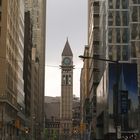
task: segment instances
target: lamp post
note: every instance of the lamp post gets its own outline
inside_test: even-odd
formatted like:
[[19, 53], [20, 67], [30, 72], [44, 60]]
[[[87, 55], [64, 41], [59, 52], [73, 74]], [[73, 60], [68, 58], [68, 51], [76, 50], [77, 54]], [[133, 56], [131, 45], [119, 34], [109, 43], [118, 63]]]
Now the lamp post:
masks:
[[116, 94], [117, 99], [116, 97], [115, 108], [115, 112], [114, 110], [115, 116], [114, 114], [115, 119], [114, 117], [115, 123], [116, 136], [116, 140], [120, 140], [121, 138], [121, 127], [120, 120], [119, 111], [117, 110], [119, 110], [118, 106], [119, 98], [119, 92], [118, 94], [119, 90], [118, 88], [119, 82], [119, 62], [117, 59], [116, 61], [114, 60], [106, 59], [93, 56], [92, 57], [88, 56], [84, 56], [80, 55], [79, 58], [86, 59], [92, 59], [102, 61], [115, 63], [116, 65], [116, 90], [117, 96]]

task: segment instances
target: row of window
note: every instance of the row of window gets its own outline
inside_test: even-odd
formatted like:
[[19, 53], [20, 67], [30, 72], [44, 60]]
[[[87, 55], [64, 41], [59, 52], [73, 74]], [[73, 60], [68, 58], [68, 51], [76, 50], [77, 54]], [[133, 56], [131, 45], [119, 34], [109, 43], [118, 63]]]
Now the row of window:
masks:
[[72, 79], [71, 75], [63, 75], [63, 77], [62, 84], [65, 85], [71, 85], [72, 83]]
[[128, 44], [129, 40], [129, 32], [128, 28], [109, 28], [108, 33], [108, 42], [111, 43], [123, 43]]
[[130, 6], [130, 11], [131, 15], [130, 18], [132, 22], [140, 22], [140, 6], [132, 6], [131, 8]]
[[129, 4], [129, 1], [127, 0], [110, 0], [108, 1], [109, 9], [127, 9]]
[[[113, 10], [109, 10], [108, 15], [108, 25], [111, 26], [128, 26], [129, 24], [129, 11], [125, 11], [117, 10], [118, 11]], [[133, 22], [140, 22], [140, 6], [132, 6], [134, 7], [130, 7], [130, 21]]]
[[130, 4], [129, 4], [129, 0], [109, 0], [108, 3], [109, 10], [110, 9], [126, 9], [130, 6], [129, 5], [137, 4], [140, 4], [140, 0], [130, 0]]
[[128, 11], [109, 11], [108, 14], [108, 22], [109, 26], [128, 26], [128, 22], [129, 24], [128, 19]]
[[108, 42], [111, 43], [118, 43], [116, 44], [120, 43], [119, 44], [121, 43], [128, 44], [130, 39], [133, 40], [138, 40], [136, 41], [140, 40], [140, 24], [131, 24], [130, 32], [128, 28], [109, 28], [108, 33]]
[[136, 57], [140, 56], [140, 46], [139, 48], [140, 44], [140, 41], [133, 41], [132, 40], [131, 45], [129, 48], [128, 45], [109, 45], [109, 59], [113, 60], [117, 60], [118, 58], [118, 60], [127, 61], [131, 54], [132, 59], [133, 58], [138, 58]]
[[128, 45], [109, 45], [109, 59], [112, 60], [120, 60], [127, 61], [129, 56]]

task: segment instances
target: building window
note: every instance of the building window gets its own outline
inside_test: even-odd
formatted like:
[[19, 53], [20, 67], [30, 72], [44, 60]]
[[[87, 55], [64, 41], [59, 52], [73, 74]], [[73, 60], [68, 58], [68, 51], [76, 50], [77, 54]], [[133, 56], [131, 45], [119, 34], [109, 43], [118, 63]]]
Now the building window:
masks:
[[121, 37], [120, 32], [120, 28], [116, 28], [116, 43], [121, 43]]
[[136, 6], [132, 7], [131, 8], [131, 18], [133, 22], [137, 22], [138, 20], [138, 7]]
[[122, 42], [124, 43], [128, 43], [129, 38], [128, 29], [129, 28], [126, 28], [122, 29]]
[[65, 85], [66, 83], [66, 77], [67, 76], [63, 75], [62, 84]]
[[121, 23], [120, 16], [120, 11], [116, 11], [116, 26], [120, 26], [120, 21]]
[[127, 9], [128, 7], [128, 0], [122, 0], [122, 9]]
[[114, 12], [113, 11], [109, 11], [108, 16], [108, 22], [109, 26], [113, 26], [113, 22]]
[[0, 20], [1, 22], [1, 18], [2, 14], [0, 10], [0, 12]]
[[128, 26], [128, 12], [127, 11], [123, 11], [122, 14], [122, 20], [123, 22], [122, 21], [123, 26]]
[[72, 83], [72, 79], [70, 74], [69, 76], [69, 85], [73, 84]]
[[113, 29], [109, 29], [108, 34], [108, 42], [111, 43], [112, 43], [113, 31]]
[[128, 60], [128, 45], [121, 46], [124, 48], [122, 48], [122, 52], [123, 60]]
[[121, 60], [121, 54], [120, 47], [122, 46], [118, 45], [116, 46], [117, 50], [117, 60]]
[[116, 9], [120, 9], [120, 0], [116, 0]]
[[109, 0], [109, 9], [113, 9], [113, 0]]
[[138, 24], [132, 24], [131, 29], [131, 39], [134, 40], [138, 39]]
[[68, 75], [66, 75], [66, 85], [68, 85]]

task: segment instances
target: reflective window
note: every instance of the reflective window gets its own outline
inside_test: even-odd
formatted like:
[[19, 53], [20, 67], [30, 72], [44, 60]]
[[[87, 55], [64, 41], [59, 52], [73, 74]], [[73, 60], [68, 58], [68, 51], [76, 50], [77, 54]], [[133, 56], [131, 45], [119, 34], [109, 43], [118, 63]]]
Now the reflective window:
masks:
[[120, 43], [121, 41], [120, 28], [116, 28], [116, 43]]
[[124, 26], [128, 26], [128, 21], [129, 23], [128, 18], [128, 12], [126, 11], [122, 11], [122, 25]]
[[139, 48], [140, 44], [140, 41], [134, 41], [132, 42], [131, 43], [131, 56], [134, 58], [140, 56], [140, 46]]
[[113, 19], [114, 15], [113, 17], [114, 12], [113, 11], [109, 11], [108, 16], [108, 22], [109, 26], [113, 26]]
[[135, 58], [136, 56], [136, 49], [135, 42], [131, 42], [131, 57]]
[[121, 22], [120, 17], [120, 12], [118, 11], [116, 11], [116, 26], [120, 26], [120, 20]]
[[111, 43], [112, 43], [113, 30], [111, 29], [109, 29], [108, 34], [108, 42]]
[[131, 18], [133, 22], [137, 22], [138, 20], [138, 7], [136, 5], [135, 7], [131, 7]]
[[120, 0], [116, 0], [116, 9], [120, 9]]
[[138, 29], [139, 31], [138, 27], [138, 24], [132, 24], [131, 27], [131, 39], [134, 40], [138, 39], [139, 38]]
[[109, 9], [113, 9], [113, 0], [110, 0], [108, 1]]
[[136, 49], [136, 53], [140, 54], [140, 41], [136, 41], [135, 43]]
[[128, 45], [123, 45], [122, 48], [122, 56], [123, 60], [128, 60]]
[[113, 50], [113, 46], [111, 44], [109, 47], [109, 59], [112, 60], [113, 58], [112, 54]]
[[128, 43], [129, 37], [128, 28], [123, 28], [122, 31], [122, 42], [124, 43]]
[[122, 0], [122, 9], [127, 9], [128, 7], [128, 0]]
[[121, 54], [120, 47], [122, 46], [118, 45], [116, 46], [117, 52], [117, 60], [121, 60]]

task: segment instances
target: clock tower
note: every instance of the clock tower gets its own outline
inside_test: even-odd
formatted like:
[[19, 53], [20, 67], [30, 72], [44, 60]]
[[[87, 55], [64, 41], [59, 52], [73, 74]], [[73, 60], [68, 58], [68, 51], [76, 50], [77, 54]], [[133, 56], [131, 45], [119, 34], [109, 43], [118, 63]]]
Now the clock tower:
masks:
[[60, 110], [60, 131], [61, 139], [66, 139], [66, 136], [68, 140], [69, 139], [72, 133], [72, 113], [73, 95], [73, 63], [73, 55], [69, 44], [68, 39], [67, 40], [62, 53], [61, 71], [61, 93]]

